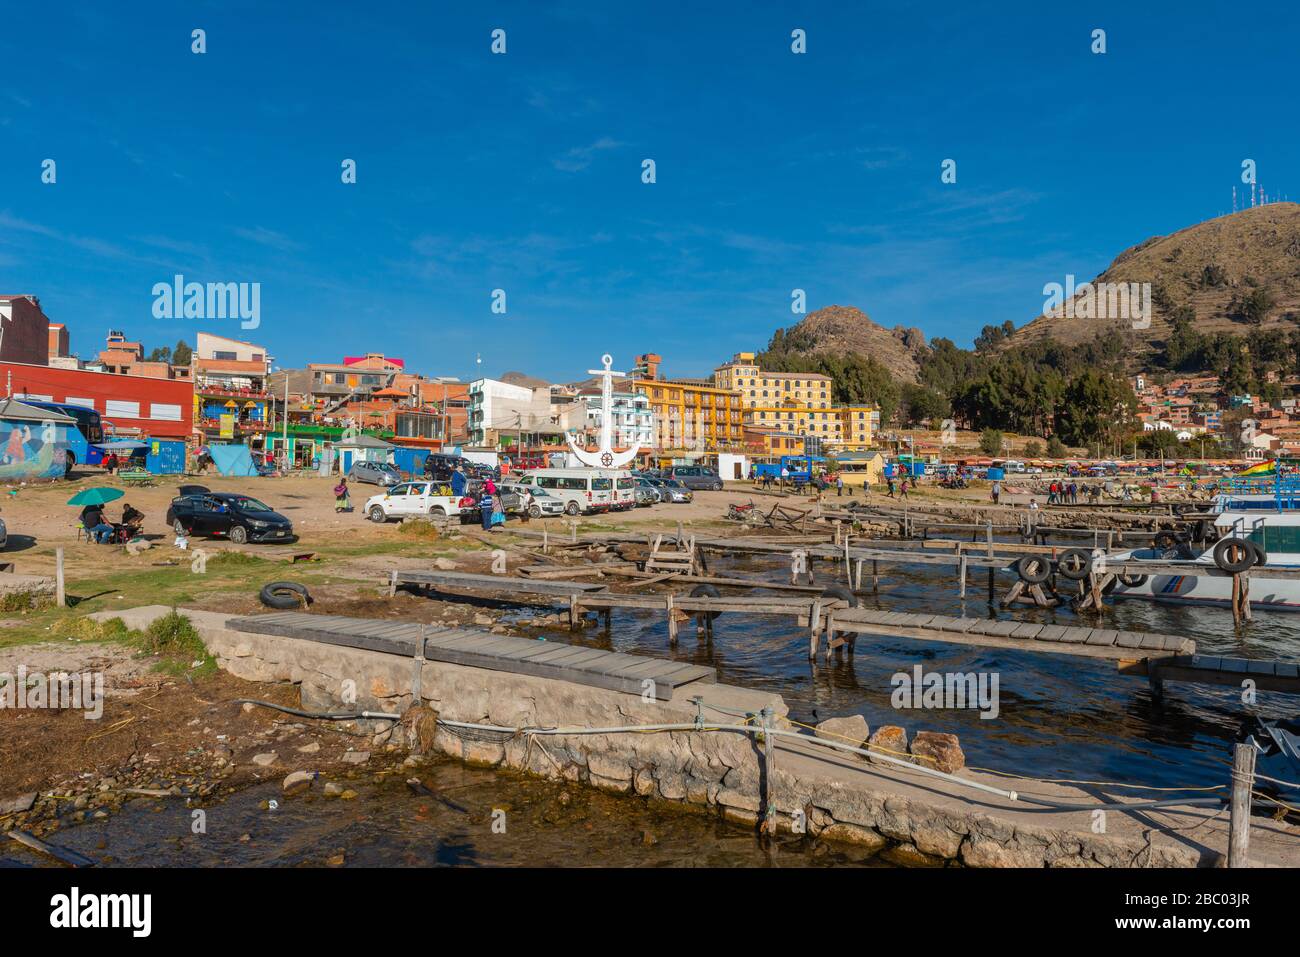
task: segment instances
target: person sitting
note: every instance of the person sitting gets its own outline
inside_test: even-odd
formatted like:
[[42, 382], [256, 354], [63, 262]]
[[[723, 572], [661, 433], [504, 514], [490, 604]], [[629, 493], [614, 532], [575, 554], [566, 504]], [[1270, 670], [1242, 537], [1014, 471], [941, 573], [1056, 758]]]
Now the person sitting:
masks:
[[144, 513], [136, 509], [128, 503], [124, 503], [123, 510], [122, 522], [128, 539], [133, 538], [140, 534], [144, 517]]
[[113, 526], [106, 521], [102, 506], [98, 505], [87, 505], [81, 513], [81, 522], [88, 536], [98, 543], [102, 543], [110, 541], [115, 531]]

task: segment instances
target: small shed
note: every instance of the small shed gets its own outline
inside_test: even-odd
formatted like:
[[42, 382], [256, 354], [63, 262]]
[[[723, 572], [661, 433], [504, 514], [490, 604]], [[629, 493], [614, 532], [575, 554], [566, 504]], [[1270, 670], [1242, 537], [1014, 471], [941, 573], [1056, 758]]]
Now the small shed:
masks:
[[382, 463], [392, 462], [393, 444], [366, 434], [362, 434], [334, 443], [335, 461], [339, 464], [340, 472], [346, 474], [355, 461], [364, 461]]

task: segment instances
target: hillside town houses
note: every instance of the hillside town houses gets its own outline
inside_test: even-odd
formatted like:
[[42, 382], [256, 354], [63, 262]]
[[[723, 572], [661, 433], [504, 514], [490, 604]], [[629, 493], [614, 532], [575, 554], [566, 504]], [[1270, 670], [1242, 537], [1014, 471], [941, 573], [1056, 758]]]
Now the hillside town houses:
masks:
[[147, 350], [138, 330], [114, 329], [78, 354], [71, 326], [49, 320], [35, 295], [0, 296], [0, 365], [11, 397], [91, 410], [101, 417], [106, 440], [184, 443], [190, 454], [213, 445], [245, 445], [256, 460], [288, 468], [313, 468], [349, 442], [419, 451], [486, 449], [528, 464], [568, 451], [570, 442], [593, 448], [608, 415], [617, 451], [638, 447], [640, 463], [705, 460], [725, 452], [767, 457], [861, 452], [871, 447], [880, 427], [879, 410], [865, 405], [847, 406], [833, 401], [833, 383], [826, 375], [763, 370], [752, 352], [735, 353], [707, 378], [670, 377], [659, 353], [639, 354], [606, 404], [596, 378], [556, 384], [521, 373], [471, 379], [412, 370], [404, 359], [375, 352], [320, 357], [301, 368], [281, 366], [263, 343], [197, 331], [193, 346]]

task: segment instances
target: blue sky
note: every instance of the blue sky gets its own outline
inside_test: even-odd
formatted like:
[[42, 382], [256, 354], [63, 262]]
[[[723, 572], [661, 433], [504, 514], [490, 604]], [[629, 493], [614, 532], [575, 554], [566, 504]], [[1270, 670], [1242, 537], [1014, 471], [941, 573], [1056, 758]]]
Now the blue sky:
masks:
[[[967, 345], [985, 323], [1026, 322], [1042, 311], [1044, 283], [1093, 277], [1124, 247], [1228, 211], [1243, 158], [1256, 159], [1264, 188], [1297, 198], [1294, 42], [1299, 15], [1282, 5], [925, 3], [381, 3], [138, 3], [111, 13], [103, 3], [9, 5], [0, 43], [0, 293], [36, 293], [52, 319], [70, 325], [75, 352], [92, 355], [112, 327], [154, 346], [206, 330], [263, 342], [285, 366], [380, 350], [430, 375], [496, 375], [513, 368], [558, 381], [580, 378], [606, 349], [624, 369], [639, 351], [661, 352], [670, 375], [704, 374], [737, 350], [762, 348], [775, 328], [792, 323], [791, 289], [806, 289], [809, 308], [855, 304], [884, 326], [905, 325]], [[244, 334], [232, 320], [156, 320], [151, 288], [178, 273], [195, 282], [261, 282], [261, 328]], [[1107, 30], [1107, 54], [1090, 53], [1092, 29]], [[506, 29], [507, 54], [490, 53], [492, 29]], [[807, 54], [790, 52], [792, 29], [807, 30]], [[357, 184], [339, 182], [344, 158], [357, 160]], [[207, 30], [207, 53], [190, 52], [193, 28]], [[57, 184], [40, 182], [43, 159], [57, 160]], [[494, 288], [506, 290], [507, 315], [489, 311]], [[957, 183], [940, 183], [940, 163], [956, 159]], [[642, 159], [656, 160], [657, 183], [641, 183]]]

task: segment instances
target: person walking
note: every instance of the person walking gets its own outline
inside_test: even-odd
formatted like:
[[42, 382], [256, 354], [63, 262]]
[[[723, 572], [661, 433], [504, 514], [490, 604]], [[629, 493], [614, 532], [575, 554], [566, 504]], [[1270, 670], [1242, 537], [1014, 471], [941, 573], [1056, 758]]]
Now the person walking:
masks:
[[909, 485], [907, 477], [901, 481], [899, 488], [899, 499], [908, 499], [908, 489]]
[[892, 476], [887, 478], [887, 498], [895, 498], [896, 487], [894, 478]]
[[334, 487], [333, 491], [335, 498], [335, 508], [336, 514], [346, 511], [351, 511], [351, 507], [349, 497], [349, 492], [346, 477], [341, 477], [339, 483]]
[[992, 485], [991, 490], [991, 495], [994, 506], [1000, 504], [1000, 497], [1002, 489], [1000, 482], [995, 480]]
[[837, 492], [837, 497], [842, 497], [844, 489], [844, 481], [841, 473], [837, 472], [835, 476], [835, 484]]

